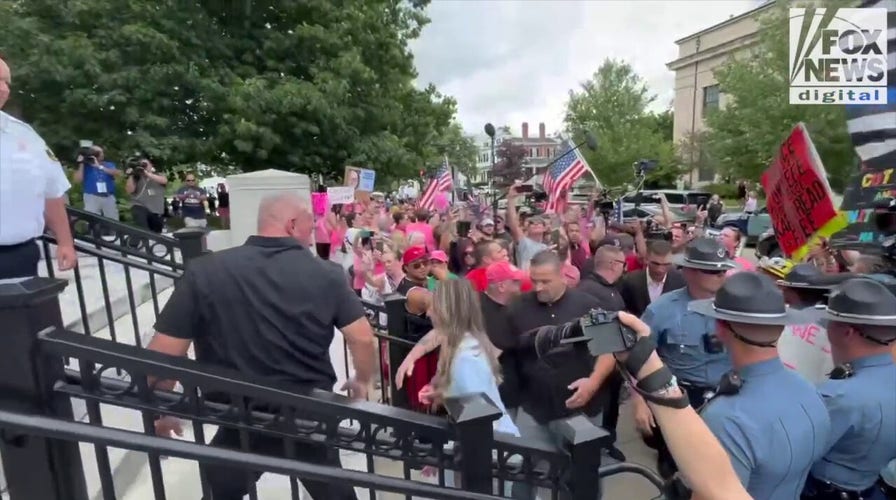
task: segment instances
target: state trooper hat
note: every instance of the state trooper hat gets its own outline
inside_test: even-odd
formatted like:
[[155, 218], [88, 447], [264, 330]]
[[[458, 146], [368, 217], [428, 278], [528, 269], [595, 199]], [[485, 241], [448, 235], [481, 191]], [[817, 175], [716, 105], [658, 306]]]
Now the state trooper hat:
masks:
[[847, 280], [830, 294], [827, 306], [822, 319], [844, 323], [873, 326], [887, 326], [896, 327], [896, 296], [890, 293], [886, 286], [880, 282], [869, 278], [861, 277]]
[[736, 262], [728, 258], [727, 252], [717, 240], [708, 238], [697, 238], [688, 244], [683, 254], [676, 255], [673, 260], [673, 264], [681, 267], [712, 271], [725, 271], [739, 267]]
[[799, 264], [792, 267], [790, 271], [781, 279], [777, 281], [777, 284], [784, 287], [806, 289], [829, 289], [836, 285], [836, 283], [824, 283], [819, 279], [824, 275], [819, 268], [811, 264]]
[[772, 279], [762, 274], [750, 272], [741, 272], [728, 277], [713, 299], [698, 300], [690, 302], [689, 309], [702, 315], [730, 322], [758, 325], [784, 325], [805, 323], [808, 318], [798, 311], [788, 308], [785, 303], [783, 294]]

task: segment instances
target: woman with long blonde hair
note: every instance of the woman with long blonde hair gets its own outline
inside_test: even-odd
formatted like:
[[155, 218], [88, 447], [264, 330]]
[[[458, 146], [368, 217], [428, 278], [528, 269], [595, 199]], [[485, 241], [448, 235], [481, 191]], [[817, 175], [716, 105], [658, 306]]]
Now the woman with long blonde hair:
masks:
[[446, 280], [438, 283], [434, 291], [428, 314], [435, 330], [440, 333], [441, 343], [436, 374], [431, 387], [425, 387], [421, 393], [421, 400], [439, 402], [448, 397], [474, 393], [485, 393], [499, 408], [504, 415], [495, 423], [495, 431], [518, 435], [518, 430], [510, 418], [500, 398], [498, 387], [501, 380], [500, 366], [497, 359], [499, 353], [486, 334], [478, 295], [467, 280]]
[[[439, 403], [448, 397], [479, 393], [484, 393], [502, 411], [502, 416], [494, 422], [494, 432], [520, 436], [519, 431], [508, 414], [500, 396], [498, 386], [501, 380], [501, 371], [498, 359], [499, 352], [486, 335], [478, 294], [467, 279], [440, 281], [434, 290], [428, 311], [428, 315], [441, 341], [437, 370], [432, 385], [425, 386], [419, 393], [419, 399], [428, 404]], [[506, 494], [518, 499], [536, 499], [533, 489], [521, 483], [508, 483]], [[448, 474], [448, 483], [457, 483], [458, 479]], [[425, 476], [433, 472], [424, 470]]]

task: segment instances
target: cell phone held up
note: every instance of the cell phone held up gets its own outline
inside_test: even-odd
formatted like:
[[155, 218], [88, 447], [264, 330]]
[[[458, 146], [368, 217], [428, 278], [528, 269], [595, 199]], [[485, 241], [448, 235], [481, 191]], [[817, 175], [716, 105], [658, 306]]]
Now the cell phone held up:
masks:
[[578, 325], [581, 329], [581, 336], [574, 336], [563, 340], [560, 344], [585, 344], [590, 354], [595, 357], [605, 354], [628, 351], [634, 346], [638, 339], [634, 331], [620, 323], [617, 312], [612, 312], [601, 309], [594, 309], [578, 320]]
[[517, 193], [527, 194], [528, 193], [532, 193], [534, 189], [534, 186], [530, 184], [521, 184], [517, 186], [516, 185], [515, 189]]
[[456, 227], [457, 233], [459, 237], [464, 238], [468, 237], [471, 229], [471, 221], [456, 221]]

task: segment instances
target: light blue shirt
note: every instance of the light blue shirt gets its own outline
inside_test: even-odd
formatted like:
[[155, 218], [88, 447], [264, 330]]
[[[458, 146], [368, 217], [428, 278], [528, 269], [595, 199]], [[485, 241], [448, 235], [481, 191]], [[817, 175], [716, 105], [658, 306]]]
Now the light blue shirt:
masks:
[[451, 396], [458, 396], [468, 394], [483, 393], [487, 395], [502, 413], [502, 417], [494, 422], [494, 431], [516, 436], [520, 436], [519, 430], [510, 417], [500, 397], [497, 382], [487, 358], [476, 338], [468, 334], [462, 341], [455, 355], [452, 365], [450, 386], [445, 394]]
[[657, 351], [660, 357], [678, 379], [685, 382], [704, 387], [716, 387], [723, 374], [731, 370], [732, 366], [729, 358], [725, 352], [714, 354], [707, 353], [704, 348], [704, 336], [713, 334], [715, 330], [715, 319], [688, 310], [688, 303], [693, 300], [688, 292], [686, 287], [662, 295], [648, 306], [641, 318], [651, 329], [651, 336], [658, 346]]
[[822, 398], [814, 386], [797, 373], [787, 369], [779, 359], [775, 358], [744, 367], [738, 371], [743, 381], [742, 389], [735, 395], [717, 397], [709, 402], [701, 412], [701, 416], [728, 454], [734, 469], [743, 485], [753, 498], [765, 500], [793, 500], [799, 498], [813, 463], [823, 457], [830, 432], [830, 420]]
[[896, 459], [896, 367], [890, 354], [880, 354], [859, 359], [853, 362], [854, 375], [846, 379], [824, 381], [818, 385], [830, 415], [832, 430], [824, 456], [812, 468], [812, 475], [820, 480], [829, 482], [846, 490], [861, 491], [871, 487], [875, 482], [881, 470], [892, 460]]

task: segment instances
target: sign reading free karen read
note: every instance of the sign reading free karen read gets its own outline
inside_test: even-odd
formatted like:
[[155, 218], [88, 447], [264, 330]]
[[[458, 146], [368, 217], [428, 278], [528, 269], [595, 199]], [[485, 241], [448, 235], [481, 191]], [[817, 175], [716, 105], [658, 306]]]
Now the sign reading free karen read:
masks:
[[887, 104], [888, 39], [887, 24], [887, 10], [883, 8], [811, 8], [793, 8], [789, 10], [789, 41], [790, 81], [789, 104]]

